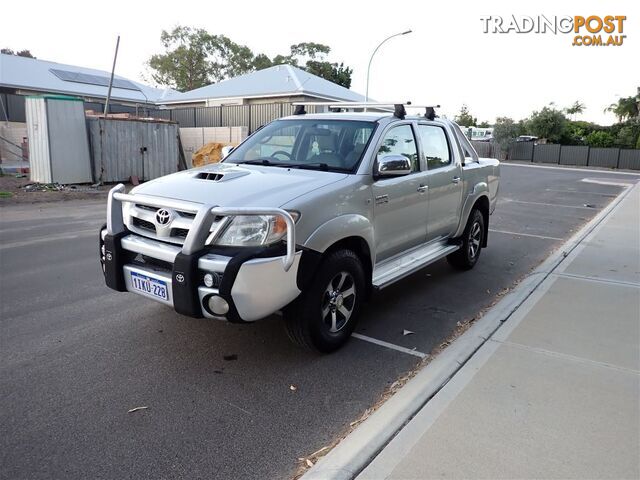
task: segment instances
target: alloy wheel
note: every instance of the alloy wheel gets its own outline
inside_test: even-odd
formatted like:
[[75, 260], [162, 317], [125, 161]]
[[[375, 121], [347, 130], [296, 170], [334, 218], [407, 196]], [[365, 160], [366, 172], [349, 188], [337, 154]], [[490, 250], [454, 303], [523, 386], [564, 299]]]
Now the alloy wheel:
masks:
[[355, 308], [356, 291], [354, 278], [350, 273], [342, 271], [332, 278], [324, 292], [321, 308], [322, 321], [328, 326], [331, 333], [336, 333], [343, 329], [348, 322]]

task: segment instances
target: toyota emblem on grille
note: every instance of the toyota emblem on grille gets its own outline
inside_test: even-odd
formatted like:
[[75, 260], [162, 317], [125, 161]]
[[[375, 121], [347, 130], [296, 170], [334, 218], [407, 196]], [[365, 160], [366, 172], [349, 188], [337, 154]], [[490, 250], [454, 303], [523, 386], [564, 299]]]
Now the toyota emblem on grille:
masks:
[[156, 213], [155, 217], [158, 225], [166, 225], [170, 223], [172, 216], [170, 212], [168, 210], [164, 209], [159, 209]]

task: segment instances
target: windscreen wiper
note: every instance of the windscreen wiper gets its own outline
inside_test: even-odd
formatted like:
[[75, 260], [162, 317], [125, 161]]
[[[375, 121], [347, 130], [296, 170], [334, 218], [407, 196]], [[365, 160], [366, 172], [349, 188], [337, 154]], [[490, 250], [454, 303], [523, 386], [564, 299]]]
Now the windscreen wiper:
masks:
[[242, 164], [259, 165], [270, 166], [279, 166], [282, 164], [271, 162], [269, 159], [265, 158], [257, 158], [259, 159], [248, 160], [240, 162], [237, 163]]
[[[239, 162], [241, 164], [259, 165], [266, 166], [270, 166], [284, 168], [311, 169], [316, 170], [329, 171], [329, 165], [323, 162], [303, 163], [272, 162], [272, 161], [266, 158], [260, 158], [256, 159]], [[335, 167], [336, 170], [345, 170], [340, 168]]]
[[313, 170], [317, 169], [328, 172], [329, 168], [328, 164], [319, 162], [313, 163], [284, 163], [272, 164], [275, 166], [288, 168], [307, 169], [313, 169]]

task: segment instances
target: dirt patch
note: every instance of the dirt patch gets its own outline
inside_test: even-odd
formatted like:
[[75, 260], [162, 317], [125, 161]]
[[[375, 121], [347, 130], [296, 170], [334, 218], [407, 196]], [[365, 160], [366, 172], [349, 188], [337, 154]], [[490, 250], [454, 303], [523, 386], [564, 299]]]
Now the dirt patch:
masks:
[[5, 206], [15, 204], [28, 204], [66, 200], [87, 199], [106, 199], [108, 192], [113, 185], [104, 185], [97, 187], [85, 184], [81, 185], [39, 184], [30, 181], [28, 176], [14, 175], [2, 175], [0, 178], [0, 205]]

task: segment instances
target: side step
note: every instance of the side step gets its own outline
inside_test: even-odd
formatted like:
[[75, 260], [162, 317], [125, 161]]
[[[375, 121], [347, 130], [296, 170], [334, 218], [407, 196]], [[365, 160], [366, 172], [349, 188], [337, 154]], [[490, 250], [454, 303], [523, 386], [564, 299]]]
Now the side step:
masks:
[[375, 267], [373, 273], [373, 278], [372, 283], [374, 288], [378, 289], [382, 289], [428, 265], [458, 250], [461, 246], [445, 243], [437, 243], [418, 247], [405, 253], [385, 261]]

